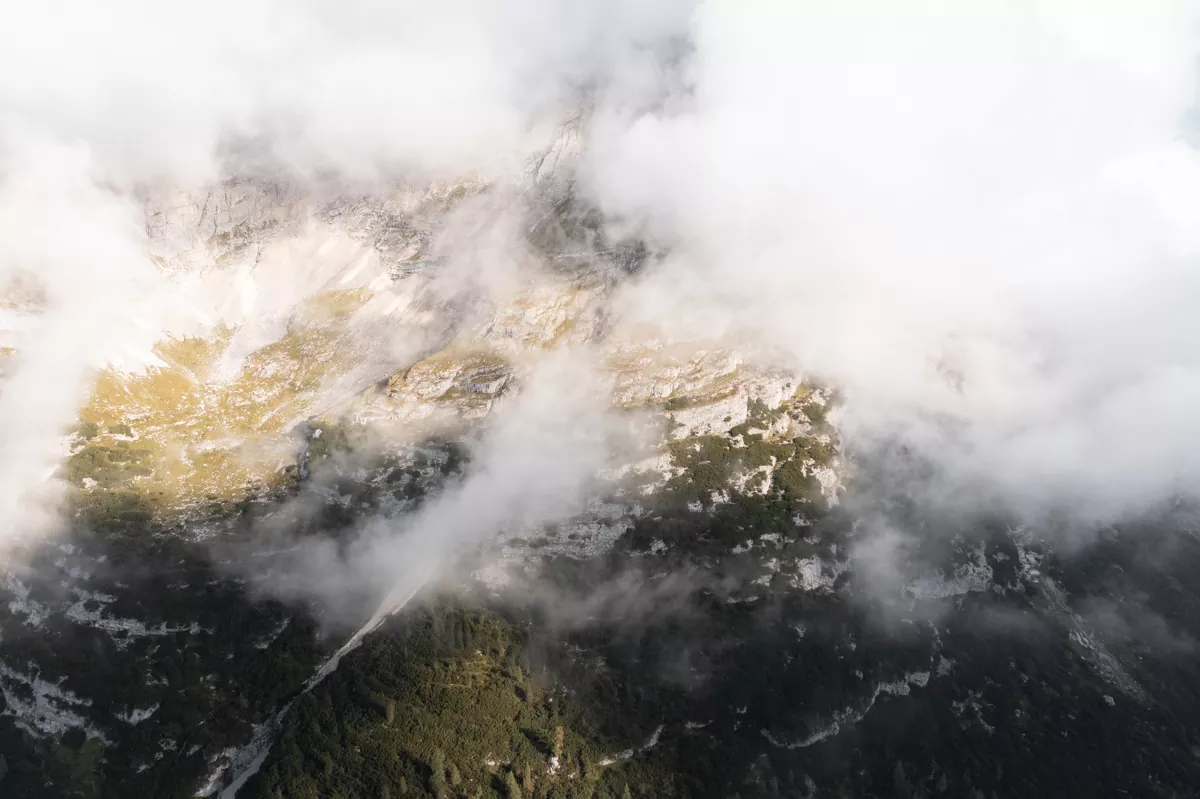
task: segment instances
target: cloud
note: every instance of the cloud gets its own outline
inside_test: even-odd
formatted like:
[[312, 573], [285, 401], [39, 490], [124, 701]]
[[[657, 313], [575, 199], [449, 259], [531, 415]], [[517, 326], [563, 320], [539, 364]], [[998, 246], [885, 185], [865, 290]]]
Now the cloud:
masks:
[[[15, 430], [0, 461], [13, 474], [35, 449], [47, 464], [59, 429], [71, 423], [90, 368], [124, 346], [122, 336], [90, 336], [160, 292], [149, 272], [133, 192], [150, 184], [190, 187], [235, 173], [357, 188], [480, 173], [512, 177], [561, 117], [585, 104], [587, 153], [579, 187], [616, 225], [635, 231], [667, 254], [621, 290], [618, 320], [649, 320], [675, 335], [756, 341], [768, 355], [839, 386], [847, 399], [841, 420], [849, 445], [865, 451], [890, 438], [936, 464], [934, 495], [1010, 505], [1031, 515], [1064, 508], [1094, 521], [1120, 515], [1190, 490], [1200, 472], [1200, 353], [1191, 319], [1200, 293], [1200, 229], [1190, 219], [1200, 197], [1200, 162], [1186, 138], [1195, 95], [1196, 15], [1191, 3], [1044, 2], [909, 3], [748, 0], [535, 0], [422, 2], [223, 0], [192, 7], [131, 0], [103, 4], [56, 0], [3, 6], [0, 28], [17, 32], [0, 55], [0, 190], [10, 215], [0, 259], [59, 288], [3, 397]], [[519, 464], [533, 438], [516, 440], [499, 462]], [[445, 524], [471, 526], [446, 505]], [[494, 464], [479, 486], [508, 471]], [[496, 499], [497, 520], [515, 510]]]
[[863, 448], [884, 437], [898, 438], [937, 463], [955, 491], [1002, 500], [1033, 514], [1064, 507], [1097, 520], [1141, 509], [1191, 487], [1200, 475], [1200, 423], [1190, 409], [1200, 400], [1200, 355], [1190, 311], [1200, 297], [1200, 231], [1190, 218], [1200, 196], [1200, 159], [1185, 139], [1195, 95], [1196, 9], [1189, 3], [944, 3], [905, 4], [709, 0], [696, 13], [686, 92], [648, 114], [600, 109], [591, 148], [588, 186], [609, 215], [639, 229], [671, 253], [626, 294], [624, 313], [683, 335], [741, 334], [845, 390], [843, 420], [847, 441]]
[[432, 494], [413, 512], [400, 517], [374, 517], [367, 519], [345, 544], [322, 539], [303, 539], [284, 573], [264, 586], [267, 591], [286, 598], [317, 598], [342, 621], [361, 621], [363, 594], [374, 594], [375, 613], [364, 629], [369, 629], [403, 605], [416, 591], [438, 579], [443, 568], [501, 533], [532, 530], [582, 511], [588, 498], [600, 487], [601, 472], [628, 457], [640, 446], [638, 420], [606, 408], [607, 389], [585, 351], [550, 353], [531, 368], [519, 389], [506, 396], [477, 437], [468, 443], [468, 465], [463, 474]]
[[261, 156], [307, 175], [330, 173], [343, 179], [369, 180], [409, 173], [440, 175], [506, 167], [508, 160], [522, 155], [531, 128], [578, 89], [599, 82], [641, 85], [658, 64], [632, 55], [680, 28], [691, 3], [673, 0], [657, 3], [539, 0], [425, 2], [421, 0], [287, 3], [280, 0], [218, 1], [200, 6], [164, 5], [143, 0], [122, 0], [102, 6], [77, 0], [10, 4], [0, 14], [0, 27], [18, 32], [0, 57], [0, 98], [8, 114], [38, 128], [47, 138], [87, 140], [101, 165], [123, 179], [169, 178], [194, 182], [221, 176], [219, 156], [239, 153], [252, 162]]
[[24, 534], [45, 531], [52, 521], [58, 486], [47, 480], [64, 457], [64, 434], [72, 427], [95, 368], [137, 350], [147, 331], [129, 297], [140, 296], [155, 277], [147, 260], [136, 245], [139, 221], [129, 206], [97, 186], [89, 173], [86, 147], [58, 145], [8, 130], [0, 140], [0, 165], [5, 169], [0, 187], [0, 276], [36, 275], [37, 288], [32, 306], [11, 308], [12, 315], [27, 317], [19, 332], [12, 371], [0, 389], [0, 556]]
[[[0, 445], [0, 477], [5, 477], [4, 510], [23, 503], [61, 452], [60, 435], [72, 425], [93, 367], [127, 361], [125, 350], [140, 351], [177, 320], [150, 310], [165, 303], [188, 305], [190, 281], [168, 288], [151, 269], [139, 198], [164, 187], [166, 197], [233, 175], [335, 192], [484, 174], [496, 179], [520, 174], [532, 146], [544, 143], [548, 125], [579, 104], [581, 93], [608, 85], [624, 96], [653, 95], [662, 65], [649, 53], [684, 27], [692, 3], [675, 0], [659, 3], [541, 0], [423, 2], [222, 0], [200, 6], [121, 0], [101, 6], [82, 0], [52, 0], [48, 3], [9, 3], [0, 8], [0, 28], [11, 33], [0, 55], [0, 200], [8, 211], [0, 251], [0, 272], [21, 271], [48, 285], [51, 303], [21, 342], [22, 354], [2, 396], [10, 432]], [[19, 524], [7, 516], [6, 538]], [[130, 316], [145, 322], [130, 334]]]
[[1174, 629], [1162, 615], [1141, 604], [1143, 598], [1136, 595], [1120, 602], [1100, 597], [1087, 597], [1081, 603], [1080, 616], [1088, 629], [1097, 633], [1107, 640], [1119, 643], [1132, 643], [1150, 648], [1157, 653], [1190, 655], [1195, 652], [1196, 642], [1187, 632]]

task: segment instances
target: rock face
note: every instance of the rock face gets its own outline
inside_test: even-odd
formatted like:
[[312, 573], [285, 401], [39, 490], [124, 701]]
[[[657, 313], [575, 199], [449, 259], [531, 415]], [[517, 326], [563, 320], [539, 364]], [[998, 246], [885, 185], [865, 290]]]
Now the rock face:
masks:
[[297, 220], [302, 212], [300, 196], [281, 187], [241, 181], [229, 181], [223, 184], [192, 192], [149, 190], [145, 196], [145, 226], [152, 256], [169, 272], [183, 272], [206, 268], [214, 263], [224, 265], [243, 259], [254, 260], [260, 255], [267, 241], [282, 228]]
[[[117, 790], [148, 795], [195, 789], [279, 709], [279, 699], [303, 685], [323, 654], [314, 619], [301, 609], [253, 602], [254, 582], [238, 568], [211, 563], [243, 528], [334, 531], [366, 514], [398, 519], [462, 467], [453, 441], [487, 424], [498, 403], [521, 388], [545, 357], [566, 353], [595, 364], [614, 411], [639, 415], [650, 435], [634, 459], [600, 476], [595, 496], [555, 526], [499, 530], [481, 554], [493, 584], [537, 578], [544, 560], [590, 562], [612, 551], [695, 464], [670, 448], [702, 440], [785, 442], [810, 430], [806, 416], [778, 410], [798, 398], [800, 378], [771, 369], [717, 342], [672, 342], [653, 330], [625, 328], [613, 321], [615, 291], [628, 275], [628, 247], [613, 245], [572, 197], [570, 170], [580, 142], [567, 128], [519, 186], [491, 186], [481, 181], [394, 191], [368, 197], [315, 197], [291, 187], [241, 180], [190, 192], [147, 191], [144, 200], [149, 249], [180, 301], [147, 369], [105, 369], [82, 411], [64, 469], [79, 536], [63, 552], [36, 552], [37, 581], [9, 575], [4, 585], [7, 613], [0, 621], [3, 714], [20, 730], [20, 751], [34, 751], [72, 730], [95, 742], [114, 764], [104, 779]], [[71, 663], [76, 640], [96, 651], [94, 673], [78, 674]], [[773, 491], [776, 461], [757, 466], [760, 496]], [[286, 554], [251, 552], [269, 573]], [[17, 328], [25, 307], [13, 304], [6, 318]], [[39, 650], [40, 640], [53, 640], [61, 655]], [[117, 673], [145, 675], [134, 683], [110, 678]]]
[[[119, 490], [135, 495], [143, 511], [158, 519], [267, 494], [288, 484], [294, 462], [294, 431], [310, 420], [358, 426], [364, 438], [386, 428], [388, 440], [414, 442], [483, 423], [503, 393], [515, 391], [547, 352], [578, 351], [602, 364], [616, 408], [650, 413], [666, 431], [666, 441], [721, 434], [747, 421], [756, 405], [774, 409], [792, 398], [802, 381], [715, 341], [669, 341], [654, 329], [630, 328], [614, 320], [616, 289], [629, 277], [627, 244], [610, 242], [594, 211], [582, 206], [573, 195], [572, 170], [582, 148], [578, 126], [568, 122], [544, 152], [534, 155], [523, 183], [499, 185], [478, 178], [445, 185], [402, 187], [368, 196], [323, 195], [280, 183], [235, 179], [191, 192], [149, 187], [143, 195], [149, 251], [173, 285], [178, 303], [146, 369], [106, 371], [81, 416], [89, 435], [76, 437], [67, 478], [85, 495]], [[781, 440], [807, 433], [804, 420], [781, 418], [753, 434]], [[836, 477], [827, 471], [822, 478], [831, 497], [836, 491]], [[13, 308], [7, 327], [19, 328], [21, 310]]]
[[434, 354], [393, 375], [374, 391], [356, 398], [347, 412], [356, 424], [367, 427], [379, 423], [402, 424], [435, 430], [476, 422], [488, 415], [494, 403], [513, 379], [513, 367], [503, 356], [492, 350], [463, 351], [452, 347]]

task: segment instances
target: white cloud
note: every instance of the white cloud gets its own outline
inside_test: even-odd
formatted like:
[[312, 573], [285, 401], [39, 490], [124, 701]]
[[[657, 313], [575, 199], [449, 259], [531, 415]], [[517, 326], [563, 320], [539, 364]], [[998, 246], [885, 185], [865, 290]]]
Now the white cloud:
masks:
[[[628, 293], [628, 315], [651, 317], [682, 333], [748, 332], [848, 391], [847, 430], [860, 438], [900, 432], [946, 465], [963, 485], [1040, 505], [1066, 501], [1103, 516], [1162, 498], [1200, 476], [1200, 423], [1186, 409], [1200, 402], [1200, 351], [1191, 309], [1200, 298], [1200, 228], [1190, 219], [1200, 197], [1200, 158], [1182, 139], [1195, 89], [1196, 13], [1191, 3], [924, 3], [908, 4], [708, 0], [697, 13], [689, 95], [664, 110], [634, 117], [608, 114], [593, 149], [591, 185], [610, 213], [627, 218], [673, 249], [668, 261]], [[961, 395], [940, 374], [938, 365], [963, 373]]]
[[[623, 315], [646, 315], [678, 334], [747, 334], [847, 390], [847, 433], [862, 440], [897, 431], [938, 459], [963, 487], [1041, 506], [1065, 502], [1103, 516], [1160, 499], [1198, 477], [1200, 355], [1192, 309], [1198, 301], [1200, 162], [1184, 136], [1195, 93], [1196, 15], [1188, 2], [916, 2], [737, 0], [426, 2], [220, 0], [200, 5], [56, 0], [0, 5], [0, 28], [11, 33], [0, 56], [0, 200], [8, 207], [0, 267], [30, 269], [56, 288], [53, 305], [2, 398], [15, 431], [0, 460], [11, 474], [32, 449], [50, 453], [50, 433], [70, 423], [90, 366], [116, 346], [106, 323], [154, 294], [130, 192], [141, 183], [194, 185], [235, 169], [275, 170], [360, 184], [473, 173], [510, 174], [553, 122], [591, 91], [587, 188], [610, 214], [670, 248], [670, 256], [624, 292]], [[941, 375], [948, 369], [964, 376], [961, 395]]]

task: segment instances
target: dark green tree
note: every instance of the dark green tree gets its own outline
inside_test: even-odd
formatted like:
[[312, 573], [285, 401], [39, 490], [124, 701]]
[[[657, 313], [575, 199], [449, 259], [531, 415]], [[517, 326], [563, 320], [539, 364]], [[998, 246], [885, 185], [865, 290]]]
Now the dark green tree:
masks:
[[532, 775], [532, 771], [529, 763], [525, 763], [523, 771], [522, 786], [524, 791], [532, 794], [534, 790], [534, 783]]
[[510, 770], [505, 777], [505, 788], [508, 799], [523, 799], [523, 793], [514, 773]]
[[445, 759], [444, 754], [440, 749], [435, 749], [429, 765], [432, 772], [430, 779], [430, 789], [433, 794], [438, 797], [443, 797], [447, 794]]

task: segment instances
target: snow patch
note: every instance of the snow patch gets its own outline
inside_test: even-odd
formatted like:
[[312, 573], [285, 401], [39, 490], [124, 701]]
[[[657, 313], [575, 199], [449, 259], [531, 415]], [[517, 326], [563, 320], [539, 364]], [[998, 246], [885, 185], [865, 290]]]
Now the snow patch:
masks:
[[86, 606], [89, 602], [95, 602], [103, 606], [115, 600], [111, 595], [94, 593], [86, 591], [77, 591], [79, 600], [69, 607], [64, 615], [71, 620], [79, 624], [94, 627], [110, 634], [118, 648], [126, 648], [134, 637], [162, 636], [182, 632], [197, 634], [203, 630], [196, 622], [183, 626], [175, 626], [164, 623], [159, 625], [147, 625], [140, 620], [105, 616], [102, 609], [88, 610]]
[[115, 717], [121, 721], [133, 726], [135, 726], [147, 720], [159, 709], [160, 705], [156, 703], [148, 708], [141, 709], [135, 708], [126, 713], [116, 713]]
[[[37, 673], [25, 674], [20, 673], [0, 662], [0, 691], [7, 706], [2, 714], [14, 717], [18, 725], [34, 735], [40, 734], [57, 737], [72, 729], [81, 729], [90, 737], [109, 743], [107, 738], [90, 724], [76, 709], [90, 707], [92, 702], [61, 687], [64, 678], [56, 682], [50, 682], [41, 678]], [[17, 688], [15, 684], [26, 686], [23, 690]]]
[[256, 649], [263, 650], [267, 649], [283, 632], [288, 627], [291, 622], [291, 618], [284, 618], [273, 630], [253, 644]]
[[9, 611], [15, 615], [22, 616], [24, 624], [33, 627], [41, 626], [50, 615], [50, 611], [43, 605], [30, 598], [31, 590], [24, 582], [11, 573], [6, 573], [0, 582], [0, 586], [11, 593], [15, 597], [7, 603]]
[[952, 576], [948, 578], [942, 575], [918, 577], [907, 584], [904, 590], [914, 599], [940, 599], [989, 590], [993, 582], [994, 574], [992, 567], [986, 561], [985, 546], [981, 543], [975, 548], [969, 561], [956, 567]]
[[827, 563], [820, 558], [812, 557], [797, 560], [795, 564], [796, 572], [790, 579], [792, 587], [809, 592], [832, 591], [837, 580], [847, 569], [846, 564], [839, 562]]
[[981, 699], [981, 692], [972, 690], [968, 692], [967, 698], [952, 703], [953, 710], [960, 718], [969, 713], [980, 726], [989, 734], [994, 733], [994, 727], [987, 722], [983, 715], [984, 708]]
[[660, 724], [653, 732], [647, 740], [642, 746], [635, 749], [628, 749], [609, 757], [601, 759], [598, 763], [602, 766], [606, 766], [630, 759], [637, 753], [649, 750], [656, 746], [665, 727], [665, 725]]
[[901, 679], [877, 683], [863, 708], [850, 707], [835, 713], [829, 723], [817, 729], [801, 739], [790, 741], [776, 736], [766, 729], [760, 730], [761, 735], [776, 748], [790, 749], [806, 748], [838, 734], [845, 727], [852, 726], [865, 717], [874, 706], [880, 694], [902, 696], [910, 694], [912, 686], [923, 687], [928, 684], [931, 674], [927, 671], [906, 673]]

